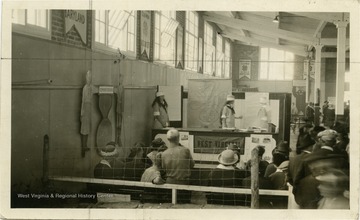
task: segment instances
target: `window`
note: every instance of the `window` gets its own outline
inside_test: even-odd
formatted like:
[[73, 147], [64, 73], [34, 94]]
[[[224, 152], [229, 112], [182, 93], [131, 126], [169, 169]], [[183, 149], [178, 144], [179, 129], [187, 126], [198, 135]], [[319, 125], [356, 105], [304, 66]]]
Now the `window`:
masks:
[[136, 46], [136, 30], [136, 11], [104, 10], [95, 10], [95, 45], [97, 48], [115, 51], [118, 49], [126, 55], [135, 56]]
[[218, 77], [223, 77], [224, 67], [224, 61], [223, 44], [223, 37], [219, 34], [218, 33], [216, 40], [216, 74], [214, 74]]
[[50, 15], [49, 10], [36, 10], [20, 9], [18, 10], [12, 10], [12, 15], [13, 31], [15, 32], [22, 33], [33, 36], [47, 39], [51, 39], [50, 24]]
[[154, 61], [160, 62], [169, 65], [175, 65], [175, 37], [176, 29], [179, 23], [176, 20], [176, 15], [175, 11], [155, 11], [155, 28], [154, 51]]
[[260, 72], [259, 79], [264, 80], [292, 80], [294, 71], [294, 54], [280, 50], [269, 48], [261, 48], [260, 55]]
[[198, 57], [198, 14], [195, 12], [190, 11], [186, 11], [186, 34], [185, 41], [186, 39], [185, 50], [185, 68], [190, 70], [197, 71]]
[[213, 45], [213, 29], [211, 25], [209, 23], [205, 22], [204, 35], [204, 73], [208, 75], [213, 75], [213, 73], [214, 69], [215, 69], [213, 64], [215, 63], [214, 60], [215, 49]]
[[225, 52], [224, 57], [225, 55], [224, 62], [224, 78], [230, 78], [231, 64], [231, 54], [230, 41], [229, 43], [226, 39], [225, 44]]

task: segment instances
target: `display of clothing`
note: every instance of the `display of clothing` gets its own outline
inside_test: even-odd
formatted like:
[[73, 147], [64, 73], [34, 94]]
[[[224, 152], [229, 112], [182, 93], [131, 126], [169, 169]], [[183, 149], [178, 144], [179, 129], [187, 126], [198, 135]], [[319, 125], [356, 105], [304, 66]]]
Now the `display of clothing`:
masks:
[[156, 102], [153, 107], [154, 122], [153, 127], [154, 129], [158, 129], [163, 128], [169, 126], [169, 118], [168, 114], [167, 109], [164, 104], [158, 104], [160, 103]]

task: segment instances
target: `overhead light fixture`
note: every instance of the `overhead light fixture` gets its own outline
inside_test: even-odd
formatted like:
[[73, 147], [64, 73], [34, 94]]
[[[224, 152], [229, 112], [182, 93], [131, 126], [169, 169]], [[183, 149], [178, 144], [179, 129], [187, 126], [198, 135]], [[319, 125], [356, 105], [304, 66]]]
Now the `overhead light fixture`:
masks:
[[276, 16], [273, 20], [274, 23], [279, 23], [279, 15], [276, 15]]

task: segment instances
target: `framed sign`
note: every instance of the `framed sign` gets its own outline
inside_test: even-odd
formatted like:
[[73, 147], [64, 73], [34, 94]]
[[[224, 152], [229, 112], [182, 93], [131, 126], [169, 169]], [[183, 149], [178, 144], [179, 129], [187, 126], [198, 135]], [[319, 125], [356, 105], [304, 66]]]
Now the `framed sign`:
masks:
[[240, 60], [239, 63], [239, 79], [244, 78], [242, 77], [247, 77], [249, 80], [251, 77], [251, 60]]
[[141, 11], [141, 42], [140, 46], [141, 52], [140, 51], [141, 57], [143, 57], [149, 60], [150, 48], [150, 40], [151, 16], [151, 12], [149, 11]]
[[176, 52], [177, 50], [176, 59], [176, 68], [184, 69], [183, 68], [183, 38], [184, 40], [183, 33], [183, 27], [179, 24], [177, 28], [177, 35]]
[[79, 35], [83, 43], [86, 44], [87, 40], [87, 11], [85, 10], [65, 10], [64, 14], [65, 26], [65, 34], [66, 34], [74, 27], [77, 32]]

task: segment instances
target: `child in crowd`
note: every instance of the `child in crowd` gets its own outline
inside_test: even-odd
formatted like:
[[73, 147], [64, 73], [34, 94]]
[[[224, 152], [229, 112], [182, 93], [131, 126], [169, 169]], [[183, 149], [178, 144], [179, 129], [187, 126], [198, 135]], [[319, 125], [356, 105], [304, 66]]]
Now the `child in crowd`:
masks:
[[[161, 152], [157, 153], [152, 152], [147, 155], [151, 160], [152, 162], [152, 166], [146, 169], [143, 174], [141, 178], [141, 182], [150, 182], [154, 184], [165, 184], [165, 180], [161, 177], [160, 169], [161, 171]], [[170, 202], [168, 201], [167, 200], [167, 194], [166, 190], [162, 189], [152, 188], [145, 188], [143, 194], [142, 192], [141, 201], [143, 203], [155, 203]]]
[[161, 171], [161, 153], [154, 153], [152, 152], [147, 155], [151, 160], [152, 162], [153, 163], [151, 167], [147, 168], [144, 172], [141, 178], [141, 182], [151, 182], [155, 184], [164, 184], [165, 182], [165, 181], [161, 176], [160, 169]]

